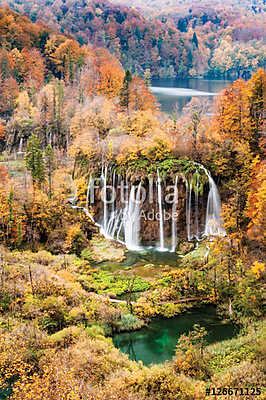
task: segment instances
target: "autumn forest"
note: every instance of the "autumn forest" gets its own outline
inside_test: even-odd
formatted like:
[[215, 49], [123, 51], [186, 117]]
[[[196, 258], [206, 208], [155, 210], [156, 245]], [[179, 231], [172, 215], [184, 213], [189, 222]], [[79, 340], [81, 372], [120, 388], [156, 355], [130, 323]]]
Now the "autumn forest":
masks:
[[[265, 399], [265, 202], [266, 196], [265, 173], [265, 6], [258, 0], [196, 1], [59, 0], [55, 1], [10, 0], [0, 2], [0, 400], [184, 400], [237, 399]], [[210, 82], [224, 86], [222, 91], [201, 90]], [[170, 99], [180, 104], [162, 112], [162, 102]]]

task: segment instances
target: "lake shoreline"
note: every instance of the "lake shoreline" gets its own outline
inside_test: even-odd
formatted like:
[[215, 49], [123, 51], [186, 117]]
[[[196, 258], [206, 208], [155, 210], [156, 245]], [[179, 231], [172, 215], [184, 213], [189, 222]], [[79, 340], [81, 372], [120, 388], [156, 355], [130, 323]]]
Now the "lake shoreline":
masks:
[[[149, 323], [134, 331], [125, 331], [112, 335], [112, 339], [114, 346], [122, 352], [128, 354], [132, 361], [142, 361], [144, 365], [149, 365], [153, 363], [157, 364], [162, 362], [169, 361], [173, 358], [175, 346], [182, 334], [187, 334], [194, 329], [192, 328], [197, 324], [207, 329], [209, 340], [205, 343], [209, 345], [236, 337], [239, 332], [239, 326], [231, 323], [228, 320], [222, 319], [217, 315], [217, 309], [212, 305], [203, 306], [199, 305], [173, 318], [159, 317], [153, 317]], [[150, 346], [154, 343], [157, 346]]]

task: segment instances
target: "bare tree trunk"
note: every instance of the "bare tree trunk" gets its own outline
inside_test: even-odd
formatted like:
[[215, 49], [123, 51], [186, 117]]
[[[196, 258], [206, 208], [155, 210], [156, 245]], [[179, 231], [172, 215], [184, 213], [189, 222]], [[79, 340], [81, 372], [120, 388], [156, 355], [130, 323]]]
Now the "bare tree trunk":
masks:
[[33, 282], [32, 275], [32, 273], [30, 265], [29, 266], [29, 272], [30, 282], [33, 296], [35, 294]]

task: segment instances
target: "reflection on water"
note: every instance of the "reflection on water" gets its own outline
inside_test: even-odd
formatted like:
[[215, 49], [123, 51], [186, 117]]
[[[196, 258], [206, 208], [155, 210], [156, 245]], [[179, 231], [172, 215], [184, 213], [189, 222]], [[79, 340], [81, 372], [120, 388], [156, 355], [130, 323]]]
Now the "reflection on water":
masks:
[[204, 96], [213, 101], [213, 97], [226, 87], [230, 85], [231, 81], [225, 80], [192, 79], [153, 79], [151, 90], [157, 98], [161, 106], [162, 111], [169, 113], [177, 112], [179, 115], [189, 101], [194, 97]]
[[92, 263], [92, 265], [103, 270], [111, 272], [119, 271], [125, 269], [129, 269], [129, 267], [134, 267], [134, 270], [139, 267], [143, 267], [146, 265], [152, 265], [156, 268], [159, 268], [159, 273], [161, 267], [167, 265], [173, 267], [178, 267], [179, 263], [179, 256], [175, 253], [166, 252], [164, 253], [159, 252], [154, 249], [144, 250], [137, 252], [131, 251], [127, 251], [125, 255], [125, 259], [121, 262], [122, 261], [108, 261], [100, 263]]
[[179, 337], [183, 334], [187, 334], [192, 329], [194, 324], [199, 324], [204, 327], [208, 332], [206, 340], [209, 344], [234, 337], [238, 331], [236, 327], [230, 324], [224, 324], [217, 318], [214, 307], [206, 307], [199, 310], [191, 312], [181, 316], [169, 319], [154, 319], [149, 326], [138, 331], [129, 333], [123, 333], [115, 335], [113, 339], [114, 345], [123, 352], [129, 355], [130, 359], [137, 361], [142, 360], [145, 365], [153, 363], [161, 363], [174, 357], [175, 350]]
[[161, 94], [169, 96], [179, 96], [183, 97], [208, 96], [214, 96], [218, 94], [219, 93], [213, 93], [195, 90], [191, 89], [177, 88], [170, 88], [158, 87], [152, 86], [151, 88], [151, 92], [155, 94]]

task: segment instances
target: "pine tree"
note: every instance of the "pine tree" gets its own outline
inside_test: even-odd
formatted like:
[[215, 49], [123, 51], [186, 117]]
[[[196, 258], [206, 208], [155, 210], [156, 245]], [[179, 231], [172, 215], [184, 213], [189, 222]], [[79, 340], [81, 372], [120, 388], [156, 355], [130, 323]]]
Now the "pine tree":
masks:
[[151, 85], [151, 74], [150, 69], [146, 69], [144, 75], [144, 81], [147, 88], [149, 88]]
[[54, 153], [53, 149], [51, 145], [48, 145], [45, 150], [45, 161], [47, 174], [48, 178], [49, 190], [49, 197], [51, 200], [52, 196], [52, 173], [54, 169]]
[[41, 144], [39, 138], [35, 135], [34, 134], [29, 138], [27, 146], [26, 163], [26, 168], [31, 172], [33, 184], [34, 186], [36, 185], [40, 187], [41, 185], [45, 180], [45, 166], [42, 149], [41, 148]]
[[11, 70], [9, 56], [8, 58], [8, 53], [6, 49], [3, 49], [1, 54], [0, 55], [0, 74], [3, 80], [7, 79], [11, 77]]
[[197, 49], [199, 46], [198, 39], [196, 33], [194, 32], [193, 34], [192, 43], [194, 43]]
[[120, 92], [120, 104], [122, 107], [126, 107], [127, 111], [129, 107], [130, 93], [130, 89], [129, 91], [130, 84], [132, 80], [132, 75], [130, 71], [128, 70], [127, 70], [124, 78], [123, 85], [123, 86]]
[[14, 221], [13, 209], [14, 193], [13, 188], [11, 188], [8, 199], [9, 211], [9, 221], [11, 225]]

